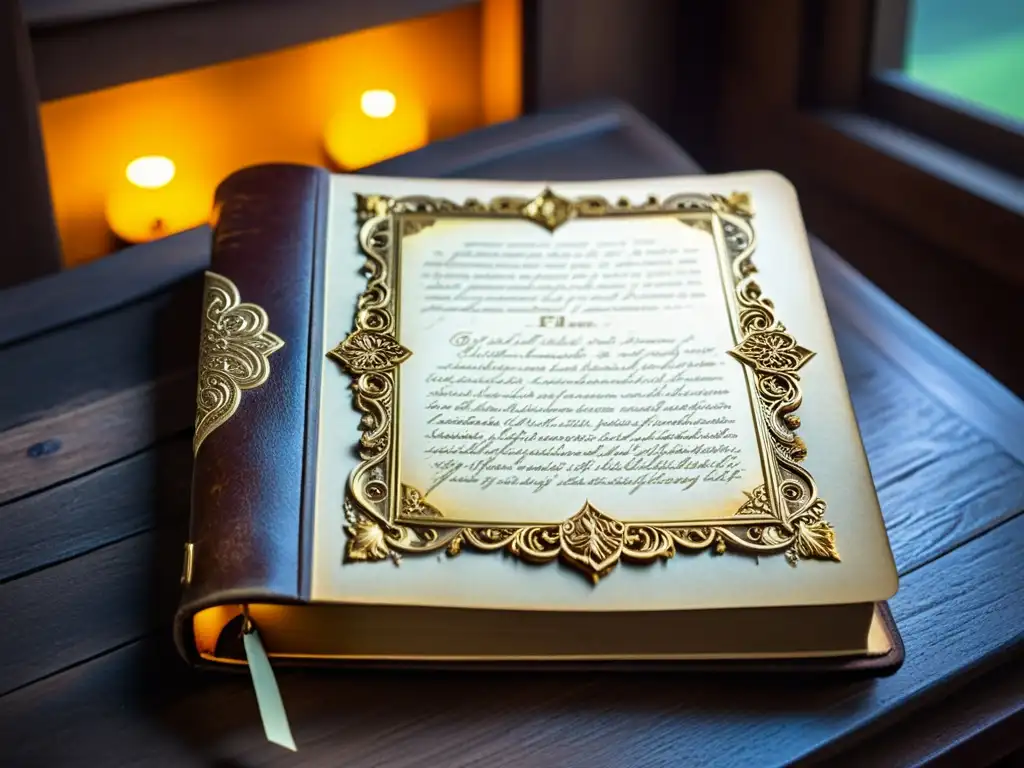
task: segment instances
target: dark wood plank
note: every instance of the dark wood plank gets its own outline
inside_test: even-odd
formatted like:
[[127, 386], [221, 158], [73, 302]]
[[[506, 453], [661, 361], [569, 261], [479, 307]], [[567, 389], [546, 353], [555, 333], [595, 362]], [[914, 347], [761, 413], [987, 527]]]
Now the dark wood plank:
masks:
[[464, 5], [468, 0], [380, 0], [370, 3], [337, 2], [333, 0], [293, 0], [285, 4], [275, 0], [219, 0], [210, 2], [180, 4], [144, 13], [129, 14], [86, 22], [47, 26], [32, 30], [32, 47], [41, 97], [46, 101], [125, 83], [246, 57]]
[[[821, 65], [808, 57], [806, 28], [808, 3], [795, 0], [774, 3], [728, 2], [726, 33], [730, 55], [722, 59], [717, 121], [722, 161], [717, 171], [767, 166], [788, 175], [803, 192], [805, 183], [821, 186], [934, 246], [987, 270], [993, 279], [1005, 278], [1019, 285], [1024, 270], [1004, 244], [1020, 239], [1024, 220], [1018, 215], [1020, 182], [1008, 177], [999, 186], [1003, 200], [981, 193], [974, 182], [987, 172], [976, 163], [969, 174], [961, 170], [972, 161], [956, 151], [927, 140], [922, 134], [903, 132], [882, 120], [854, 132], [852, 124], [864, 122], [857, 112], [824, 115], [809, 108], [801, 93], [808, 69]], [[855, 46], [843, 46], [850, 55], [861, 55]]]
[[195, 416], [195, 373], [193, 369], [129, 389], [50, 418], [40, 419], [0, 434], [0, 504], [80, 475], [149, 447], [162, 437], [186, 430]]
[[[1024, 600], [1006, 586], [1024, 583], [1024, 515], [907, 575], [892, 606], [908, 647], [905, 666], [893, 677], [859, 683], [647, 674], [515, 674], [283, 671], [279, 676], [303, 762], [348, 765], [670, 765], [782, 765], [818, 752], [825, 743], [844, 736], [849, 746], [871, 724], [895, 727], [915, 708], [952, 694], [1001, 654], [1019, 651], [1024, 623]], [[30, 765], [127, 764], [157, 757], [177, 765], [292, 764], [297, 757], [265, 744], [249, 682], [244, 675], [191, 673], [172, 657], [164, 632], [155, 639], [129, 646], [0, 698], [0, 747], [9, 758]]]
[[0, 369], [6, 373], [0, 377], [0, 434], [14, 426], [52, 415], [195, 366], [198, 352], [202, 289], [201, 274], [173, 286], [172, 290], [75, 324], [0, 349]]
[[385, 161], [362, 171], [368, 174], [425, 178], [436, 177], [457, 177], [506, 180], [548, 180], [552, 178], [552, 168], [558, 168], [557, 178], [561, 180], [584, 180], [641, 177], [645, 175], [700, 174], [700, 168], [692, 158], [678, 148], [668, 135], [623, 102], [615, 99], [595, 99], [523, 117], [512, 123], [499, 124], [448, 140], [435, 142], [414, 153]]
[[548, 110], [588, 99], [614, 97], [628, 103], [658, 126], [672, 132], [692, 151], [703, 152], [711, 142], [714, 124], [710, 118], [718, 98], [716, 77], [693, 77], [720, 48], [724, 3], [681, 3], [674, 0], [538, 0], [527, 4], [524, 14], [526, 60], [524, 89], [530, 97], [528, 103], [530, 110]]
[[910, 4], [909, 0], [889, 0], [889, 2], [874, 4], [873, 13], [874, 28], [871, 35], [870, 62], [871, 69], [876, 72], [893, 69], [900, 70], [904, 68], [908, 14]]
[[0, 347], [106, 312], [157, 293], [204, 270], [209, 264], [210, 228], [204, 226], [146, 244], [127, 248], [81, 266], [0, 291]]
[[726, 138], [728, 168], [771, 167], [785, 174], [801, 188], [805, 181], [837, 194], [879, 218], [895, 224], [934, 247], [958, 256], [988, 271], [992, 279], [1003, 279], [1019, 285], [1024, 276], [1024, 267], [1004, 246], [1024, 232], [1024, 220], [1019, 214], [1019, 187], [1009, 175], [990, 170], [984, 186], [993, 188], [991, 194], [980, 194], [979, 179], [986, 175], [980, 166], [965, 174], [962, 169], [971, 162], [968, 157], [880, 121], [872, 123], [860, 115], [821, 115], [812, 113], [779, 111], [759, 117], [757, 132], [735, 128], [742, 122], [737, 115], [728, 116], [736, 135]]
[[992, 166], [1020, 177], [1024, 175], [1024, 121], [991, 111], [978, 104], [929, 87], [909, 77], [901, 69], [878, 73], [867, 84], [865, 103], [868, 111], [923, 136], [955, 149]]
[[871, 283], [871, 294], [898, 298], [903, 313], [911, 315], [1020, 397], [1024, 397], [1024, 369], [1008, 351], [1020, 345], [1016, 309], [1020, 294], [1012, 283], [1004, 281], [995, 282], [986, 270], [944, 249], [935, 247], [895, 224], [881, 219], [846, 198], [803, 180], [801, 184], [801, 199], [804, 216], [819, 238], [841, 254], [846, 264], [856, 264], [857, 272]]
[[0, 180], [0, 198], [5, 202], [0, 208], [0, 231], [4, 232], [4, 255], [0, 262], [0, 288], [58, 271], [61, 267], [61, 252], [51, 203], [47, 170], [38, 114], [38, 94], [28, 33], [23, 21], [19, 2], [0, 2], [0, 105], [0, 167], [4, 168]]
[[129, 13], [136, 13], [195, 2], [211, 2], [215, 0], [21, 0], [26, 21], [29, 25], [34, 27], [92, 20]]
[[[843, 319], [882, 351], [890, 361], [907, 373], [932, 398], [1024, 464], [1024, 431], [1018, 427], [1024, 422], [1024, 402], [970, 360], [925, 327], [922, 323], [876, 288], [824, 245], [815, 244], [814, 250], [817, 272], [831, 315]], [[1011, 347], [1003, 353], [1010, 354]]]
[[841, 358], [897, 564], [902, 573], [936, 557], [1024, 510], [1024, 464], [977, 430], [971, 422], [937, 402], [920, 385], [852, 327], [852, 320], [844, 313], [834, 312], [832, 318]]
[[190, 435], [186, 434], [112, 465], [101, 468], [48, 490], [0, 507], [0, 527], [5, 533], [0, 540], [0, 583], [30, 571], [71, 558], [156, 527], [159, 523], [183, 518], [187, 515], [192, 460]]
[[891, 12], [886, 6], [900, 5], [900, 2], [876, 3], [871, 0], [819, 0], [805, 5], [805, 17], [801, 31], [805, 50], [802, 61], [802, 101], [819, 108], [854, 108], [859, 104], [869, 67], [868, 58], [876, 52], [863, 44], [879, 26], [879, 17]]
[[187, 533], [183, 519], [166, 527], [134, 536], [101, 549], [0, 585], [0, 614], [16, 618], [19, 631], [0, 633], [0, 695], [145, 635], [155, 627], [168, 624], [179, 592], [182, 546]]
[[928, 765], [932, 768], [964, 766], [987, 766], [1003, 758], [1020, 743], [1020, 729], [1024, 722], [1024, 662], [1016, 661], [983, 676], [956, 693], [953, 707], [936, 706], [928, 707], [885, 735], [884, 740], [875, 741], [847, 750], [837, 749], [835, 758], [828, 763], [836, 768], [879, 765], [896, 766]]
[[[504, 162], [530, 148], [555, 144], [568, 145], [620, 130], [631, 112], [623, 103], [609, 100], [578, 105], [523, 117], [513, 122], [498, 124], [474, 131], [468, 135], [434, 142], [413, 153], [389, 159], [357, 172], [366, 175], [405, 176], [422, 178], [441, 177], [473, 177], [482, 173], [481, 178], [491, 178], [491, 164]], [[524, 158], [528, 163], [532, 153]]]

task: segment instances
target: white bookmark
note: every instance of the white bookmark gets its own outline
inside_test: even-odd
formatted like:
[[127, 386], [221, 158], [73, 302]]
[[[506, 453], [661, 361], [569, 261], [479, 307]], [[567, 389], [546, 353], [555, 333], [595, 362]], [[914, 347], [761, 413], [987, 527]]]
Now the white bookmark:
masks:
[[275, 676], [255, 625], [251, 620], [246, 609], [242, 633], [244, 648], [252, 681], [256, 694], [258, 706], [267, 740], [293, 751], [297, 751]]

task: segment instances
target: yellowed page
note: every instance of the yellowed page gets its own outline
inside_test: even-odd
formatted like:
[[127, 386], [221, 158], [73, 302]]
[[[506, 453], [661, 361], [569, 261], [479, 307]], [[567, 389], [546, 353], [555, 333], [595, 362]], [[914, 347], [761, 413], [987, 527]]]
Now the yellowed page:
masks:
[[751, 411], [753, 394], [742, 364], [726, 352], [736, 345], [712, 233], [667, 218], [574, 220], [552, 233], [529, 221], [442, 220], [402, 240], [399, 341], [414, 353], [399, 369], [400, 481], [418, 489], [448, 519], [497, 524], [559, 523], [588, 503], [621, 521], [692, 521], [732, 515], [764, 479]]
[[[500, 552], [486, 554], [464, 549], [457, 558], [438, 553], [404, 556], [400, 567], [389, 561], [343, 562], [348, 535], [343, 507], [346, 481], [355, 466], [360, 417], [352, 402], [351, 377], [332, 360], [323, 359], [312, 594], [315, 600], [554, 610], [642, 610], [861, 602], [887, 599], [896, 591], [896, 572], [811, 259], [794, 190], [784, 179], [772, 173], [549, 185], [562, 196], [598, 195], [642, 201], [650, 195], [664, 197], [683, 192], [730, 194], [739, 190], [752, 195], [759, 244], [754, 258], [761, 288], [774, 302], [780, 322], [815, 356], [801, 371], [800, 435], [809, 451], [801, 466], [813, 475], [835, 534], [841, 562], [801, 558], [795, 568], [781, 554], [757, 558], [731, 552], [717, 557], [709, 548], [645, 566], [620, 564], [596, 586], [560, 562], [534, 566]], [[333, 181], [328, 243], [325, 348], [334, 347], [352, 331], [356, 301], [366, 286], [354, 212], [354, 194], [417, 195], [486, 199], [500, 195], [537, 195], [546, 183], [411, 180], [337, 176]], [[618, 517], [684, 519], [705, 504], [720, 510], [756, 480], [749, 427], [736, 422], [736, 444], [742, 455], [742, 476], [724, 483], [697, 483], [682, 492], [683, 483], [630, 486], [592, 486], [582, 497], [613, 508]], [[538, 495], [530, 485], [512, 486], [515, 502], [497, 500], [485, 505], [465, 502], [492, 499], [487, 491], [463, 482], [449, 497], [436, 496], [466, 515], [516, 515], [516, 520], [562, 520], [573, 512], [583, 489], [551, 482]], [[451, 337], [463, 324], [459, 312], [448, 312], [433, 330], [427, 321], [399, 329], [414, 355], [401, 366], [401, 384], [427, 398], [432, 365], [453, 355]], [[422, 457], [426, 417], [416, 407], [413, 395], [405, 395], [399, 411], [421, 413], [402, 425], [406, 451], [400, 471], [411, 469], [416, 482], [429, 489], [434, 471]], [[456, 223], [439, 222], [410, 238], [405, 255], [421, 256], [421, 269], [432, 252], [448, 253], [466, 243], [467, 230]], [[682, 227], [674, 246], [706, 256], [703, 233]], [[697, 339], [721, 348], [728, 343], [717, 316], [711, 328], [697, 328]], [[659, 323], [635, 318], [627, 322], [612, 322], [617, 332], [648, 332]], [[580, 230], [573, 221], [564, 229], [565, 238], [601, 242], [602, 233]], [[495, 333], [498, 321], [473, 318], [469, 332]], [[703, 484], [706, 501], [680, 505], [675, 502]], [[739, 382], [729, 380], [723, 389], [738, 414]], [[426, 297], [421, 290], [412, 317], [425, 318]], [[695, 322], [682, 306], [675, 314], [680, 323]], [[720, 311], [709, 301], [695, 315]], [[595, 339], [605, 329], [584, 328]], [[651, 227], [655, 243], [662, 236]], [[537, 235], [527, 227], [525, 238]], [[530, 504], [539, 495], [544, 503]]]

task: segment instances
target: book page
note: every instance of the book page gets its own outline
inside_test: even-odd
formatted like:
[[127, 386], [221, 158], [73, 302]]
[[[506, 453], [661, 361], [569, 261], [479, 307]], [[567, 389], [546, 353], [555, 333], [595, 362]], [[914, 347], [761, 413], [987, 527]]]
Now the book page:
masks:
[[[563, 183], [409, 179], [338, 175], [331, 180], [309, 597], [314, 601], [520, 610], [641, 611], [853, 603], [888, 599], [896, 589], [897, 575], [794, 191], [778, 174], [759, 172], [718, 176]], [[638, 201], [683, 193], [750, 194], [755, 213], [757, 285], [774, 304], [778, 320], [814, 357], [800, 369], [799, 435], [808, 450], [799, 467], [813, 477], [835, 535], [842, 561], [800, 557], [796, 567], [781, 553], [765, 556], [702, 545], [644, 565], [623, 560], [596, 584], [562, 557], [528, 563], [505, 545], [487, 552], [465, 541], [457, 554], [448, 546], [461, 518], [486, 533], [489, 520], [521, 524], [566, 522], [587, 501], [625, 526], [649, 520], [688, 520], [700, 531], [699, 514], [734, 515], [737, 502], [764, 480], [743, 367], [728, 354], [735, 338], [712, 241], [705, 232], [668, 220], [620, 228], [621, 221], [572, 219], [552, 233], [520, 219], [482, 224], [439, 218], [401, 244], [400, 302], [394, 332], [411, 354], [396, 367], [395, 442], [400, 444], [394, 467], [403, 483], [416, 487], [455, 527], [353, 520], [348, 490], [363, 466], [359, 442], [367, 423], [353, 391], [354, 377], [326, 353], [348, 337], [368, 286], [367, 257], [360, 247], [356, 195], [443, 197], [453, 201], [536, 195], [546, 186], [564, 197], [594, 195]], [[416, 538], [416, 531], [432, 527], [437, 538]], [[424, 544], [422, 552], [397, 549], [397, 544]], [[641, 410], [653, 400], [660, 407], [653, 413]], [[557, 524], [540, 530], [559, 535]]]
[[713, 236], [673, 218], [643, 217], [575, 220], [551, 233], [531, 221], [439, 220], [402, 239], [399, 341], [414, 353], [399, 369], [400, 478], [449, 519], [494, 523], [561, 522], [587, 502], [621, 520], [674, 521], [716, 518], [733, 514], [763, 480], [744, 366], [727, 353], [736, 343]]

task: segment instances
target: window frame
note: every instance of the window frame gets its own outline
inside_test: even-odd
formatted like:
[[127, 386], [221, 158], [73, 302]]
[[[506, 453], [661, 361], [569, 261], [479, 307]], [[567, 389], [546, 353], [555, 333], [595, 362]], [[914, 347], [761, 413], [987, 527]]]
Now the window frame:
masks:
[[1024, 175], [1024, 121], [1015, 120], [916, 81], [905, 74], [907, 27], [911, 0], [874, 0], [871, 7], [872, 27], [868, 65], [862, 96], [863, 107], [866, 112], [908, 129], [1011, 174]]
[[[991, 167], [992, 161], [1024, 156], [1024, 137], [1001, 126], [975, 120], [891, 77], [879, 78], [873, 75], [881, 50], [881, 61], [891, 63], [903, 54], [892, 44], [905, 20], [905, 2], [888, 0], [783, 0], [758, 4], [740, 1], [730, 5], [725, 33], [737, 52], [725, 66], [719, 116], [721, 155], [729, 167], [771, 166], [790, 177], [798, 186], [822, 192], [836, 208], [848, 204], [928, 246], [970, 262], [1000, 278], [1024, 285], [1024, 261], [1006, 245], [1024, 236], [1024, 190], [1017, 166]], [[847, 254], [858, 265], [857, 254]], [[883, 49], [873, 47], [882, 38]]]

